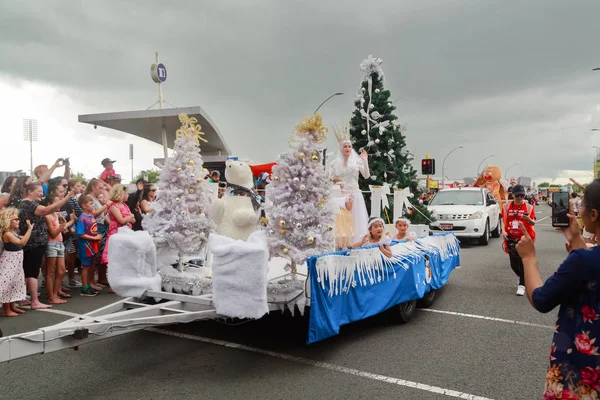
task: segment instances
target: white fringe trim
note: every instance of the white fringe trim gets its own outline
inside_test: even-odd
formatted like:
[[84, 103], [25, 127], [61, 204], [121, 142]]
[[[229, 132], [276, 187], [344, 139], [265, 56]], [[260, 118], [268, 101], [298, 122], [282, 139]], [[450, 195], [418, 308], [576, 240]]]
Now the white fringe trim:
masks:
[[329, 284], [328, 293], [329, 297], [346, 293], [357, 285], [356, 279], [361, 286], [373, 285], [384, 280], [396, 279], [397, 275], [394, 266], [398, 264], [407, 271], [410, 265], [419, 261], [428, 253], [440, 254], [441, 261], [445, 261], [449, 258], [460, 254], [459, 242], [453, 233], [444, 235], [428, 236], [412, 241], [398, 243], [390, 247], [393, 255], [389, 258], [385, 257], [377, 247], [373, 248], [359, 249], [352, 250], [348, 256], [338, 255], [321, 256], [316, 262], [317, 279], [322, 289], [326, 290], [325, 283], [327, 279]]

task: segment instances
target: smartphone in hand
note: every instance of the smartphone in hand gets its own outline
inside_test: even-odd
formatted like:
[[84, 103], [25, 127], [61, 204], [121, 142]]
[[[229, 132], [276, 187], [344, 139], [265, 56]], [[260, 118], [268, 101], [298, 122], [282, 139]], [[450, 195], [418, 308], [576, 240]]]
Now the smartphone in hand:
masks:
[[552, 227], [569, 227], [570, 221], [568, 216], [569, 208], [569, 193], [565, 192], [552, 192]]

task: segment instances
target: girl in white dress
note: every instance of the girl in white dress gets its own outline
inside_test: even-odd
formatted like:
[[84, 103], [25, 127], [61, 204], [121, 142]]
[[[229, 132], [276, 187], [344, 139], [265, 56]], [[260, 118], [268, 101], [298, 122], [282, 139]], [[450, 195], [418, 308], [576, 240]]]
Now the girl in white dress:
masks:
[[22, 247], [27, 244], [32, 232], [32, 225], [28, 219], [26, 222], [28, 228], [26, 234], [22, 237], [18, 234], [19, 220], [19, 209], [9, 207], [0, 211], [0, 236], [4, 245], [4, 249], [0, 256], [0, 302], [3, 306], [3, 315], [9, 317], [15, 317], [25, 312], [17, 307], [16, 301], [25, 300], [26, 296], [25, 278], [23, 267], [23, 252]]
[[410, 225], [410, 221], [406, 218], [402, 217], [398, 217], [395, 221], [395, 226], [397, 230], [397, 235], [393, 238], [396, 240], [408, 240], [406, 241], [414, 240], [418, 237], [415, 231], [408, 231]]
[[340, 177], [344, 182], [344, 188], [342, 193], [344, 196], [353, 195], [353, 203], [351, 211], [354, 223], [353, 236], [351, 242], [354, 243], [361, 240], [363, 235], [368, 229], [369, 215], [367, 211], [363, 195], [358, 185], [359, 172], [365, 179], [370, 177], [367, 152], [364, 149], [359, 156], [353, 148], [350, 139], [348, 127], [346, 126], [342, 129], [333, 129], [340, 147], [340, 153], [336, 159], [332, 162], [330, 169], [330, 176]]

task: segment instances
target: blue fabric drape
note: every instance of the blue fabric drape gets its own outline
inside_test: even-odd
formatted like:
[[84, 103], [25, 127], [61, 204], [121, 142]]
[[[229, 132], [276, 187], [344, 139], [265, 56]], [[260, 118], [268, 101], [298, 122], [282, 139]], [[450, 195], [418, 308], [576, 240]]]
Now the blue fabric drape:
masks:
[[[439, 253], [421, 250], [410, 259], [406, 271], [400, 263], [394, 263], [393, 267], [396, 273], [396, 279], [390, 275], [389, 279], [370, 285], [358, 285], [345, 292], [330, 297], [327, 289], [323, 289], [318, 279], [316, 264], [318, 259], [331, 254], [348, 255], [350, 252], [342, 252], [332, 253], [311, 257], [307, 261], [310, 283], [310, 313], [307, 343], [313, 343], [335, 335], [339, 333], [339, 328], [343, 325], [370, 317], [401, 303], [422, 298], [427, 292], [441, 288], [448, 280], [453, 269], [461, 263], [459, 254], [452, 255], [443, 262]], [[426, 276], [426, 265], [427, 261], [431, 268], [431, 280], [427, 283]], [[329, 283], [325, 281], [325, 288], [329, 288]]]

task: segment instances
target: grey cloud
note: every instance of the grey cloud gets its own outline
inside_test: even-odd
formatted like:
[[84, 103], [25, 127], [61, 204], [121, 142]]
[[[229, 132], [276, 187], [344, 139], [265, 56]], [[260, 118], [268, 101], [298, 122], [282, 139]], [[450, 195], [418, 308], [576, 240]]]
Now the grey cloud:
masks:
[[[8, 3], [0, 19], [0, 73], [19, 79], [36, 80], [60, 86], [83, 105], [74, 114], [146, 108], [156, 99], [156, 88], [149, 78], [149, 66], [157, 49], [170, 72], [165, 89], [166, 100], [178, 106], [201, 104], [217, 123], [233, 149], [250, 158], [261, 152], [269, 160], [286, 148], [287, 138], [297, 121], [333, 92], [343, 91], [346, 95], [331, 101], [322, 111], [327, 122], [337, 122], [349, 119], [353, 109], [352, 100], [362, 78], [358, 65], [369, 53], [383, 58], [387, 87], [395, 98], [400, 97], [397, 113], [407, 127], [408, 148], [417, 149], [417, 158], [426, 152], [443, 156], [458, 143], [466, 146], [462, 156], [449, 159], [449, 169], [455, 178], [470, 174], [486, 154], [497, 154], [493, 161], [504, 167], [519, 160], [521, 171], [540, 169], [550, 177], [565, 169], [588, 168], [594, 138], [588, 130], [600, 120], [596, 107], [600, 91], [600, 72], [592, 73], [591, 68], [600, 65], [600, 55], [596, 50], [599, 30], [600, 3], [592, 0], [570, 3], [554, 0], [490, 2], [462, 1], [351, 1], [285, 1], [179, 1], [168, 4], [157, 1], [120, 1], [84, 2], [56, 1]], [[521, 142], [534, 143], [532, 152]]]

